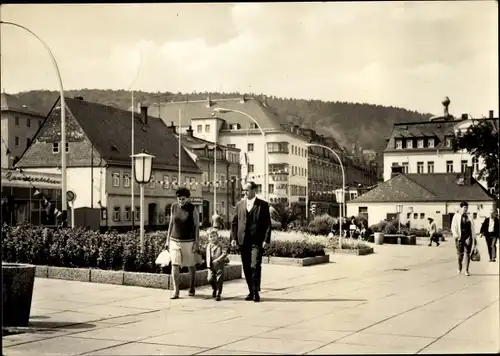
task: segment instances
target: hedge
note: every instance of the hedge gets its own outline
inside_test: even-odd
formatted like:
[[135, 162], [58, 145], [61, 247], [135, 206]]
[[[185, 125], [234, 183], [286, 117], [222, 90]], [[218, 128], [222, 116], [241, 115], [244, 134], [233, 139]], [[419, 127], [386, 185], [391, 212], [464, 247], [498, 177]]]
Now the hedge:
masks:
[[[140, 252], [140, 240], [138, 235], [131, 232], [120, 234], [112, 231], [104, 234], [80, 228], [60, 228], [52, 230], [39, 226], [25, 225], [12, 227], [5, 225], [1, 228], [2, 240], [2, 262], [24, 263], [62, 267], [97, 268], [107, 270], [119, 270], [136, 272], [169, 273], [169, 268], [163, 270], [155, 265], [154, 261], [163, 248], [166, 240], [166, 232], [162, 231], [144, 234], [144, 250]], [[269, 247], [265, 250], [264, 255], [268, 256], [302, 258], [324, 255], [324, 246], [319, 243], [313, 243], [305, 241], [272, 241]], [[208, 237], [206, 231], [200, 231], [200, 254], [203, 260], [196, 268], [205, 269], [205, 249], [208, 242]], [[228, 248], [230, 253], [238, 253], [237, 248], [231, 247], [227, 237], [222, 237], [222, 243]]]

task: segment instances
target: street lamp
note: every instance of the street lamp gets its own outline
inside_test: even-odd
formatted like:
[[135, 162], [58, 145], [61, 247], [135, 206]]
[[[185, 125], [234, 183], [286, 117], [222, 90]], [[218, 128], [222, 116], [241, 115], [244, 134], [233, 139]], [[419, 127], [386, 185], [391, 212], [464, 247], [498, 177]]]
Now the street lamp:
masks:
[[23, 26], [12, 22], [4, 21], [0, 21], [0, 24], [11, 25], [22, 29], [28, 32], [41, 42], [49, 54], [50, 56], [58, 78], [60, 95], [61, 117], [61, 141], [60, 145], [61, 159], [61, 198], [63, 222], [66, 223], [67, 219], [67, 175], [66, 152], [66, 128], [65, 111], [66, 107], [62, 79], [57, 62], [52, 52], [47, 44], [38, 36], [34, 32]]
[[144, 236], [144, 185], [150, 182], [152, 171], [152, 161], [155, 156], [148, 154], [143, 150], [140, 154], [136, 154], [131, 156], [134, 161], [134, 172], [136, 182], [140, 185], [140, 238], [141, 252], [143, 248]]
[[403, 205], [398, 204], [397, 206], [396, 204], [396, 208], [398, 216], [398, 233], [402, 232], [401, 231], [401, 214], [403, 210]]
[[[306, 143], [307, 148], [308, 147], [313, 146], [318, 147], [329, 150], [338, 160], [340, 164], [342, 175], [342, 185], [341, 192], [336, 191], [336, 196], [337, 200], [341, 205], [340, 218], [339, 229], [340, 233], [339, 242], [339, 247], [341, 250], [342, 246], [341, 242], [342, 238], [342, 226], [344, 206], [345, 197], [344, 193], [345, 185], [345, 174], [344, 169], [341, 158], [338, 155], [332, 148], [323, 145], [311, 143]], [[340, 202], [339, 198], [341, 198]]]
[[411, 215], [413, 212], [413, 207], [408, 207], [408, 212], [409, 216], [408, 221], [408, 227], [411, 228]]
[[227, 113], [232, 112], [240, 114], [245, 116], [251, 120], [257, 127], [260, 131], [264, 139], [265, 146], [264, 155], [264, 184], [265, 200], [269, 202], [268, 181], [268, 175], [267, 152], [267, 146], [266, 137], [265, 133], [257, 121], [257, 120], [248, 114], [242, 111], [234, 109], [222, 108], [214, 108], [214, 111], [220, 113]]

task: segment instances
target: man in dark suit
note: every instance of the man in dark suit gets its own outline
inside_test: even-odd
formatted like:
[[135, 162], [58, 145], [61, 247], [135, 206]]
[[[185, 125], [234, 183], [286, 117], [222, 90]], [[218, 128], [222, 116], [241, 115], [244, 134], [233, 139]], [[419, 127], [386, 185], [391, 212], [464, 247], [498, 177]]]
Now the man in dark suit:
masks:
[[480, 232], [481, 236], [484, 236], [486, 241], [489, 255], [491, 263], [496, 261], [496, 251], [497, 247], [496, 246], [500, 233], [499, 220], [496, 209], [492, 209], [490, 217], [486, 218], [483, 223], [481, 227]]
[[260, 301], [261, 267], [264, 248], [270, 243], [271, 231], [271, 222], [269, 206], [267, 202], [256, 197], [256, 193], [257, 185], [253, 182], [249, 182], [244, 185], [245, 198], [236, 204], [236, 213], [233, 218], [232, 222], [231, 237], [231, 245], [235, 247], [237, 243], [240, 250], [244, 274], [249, 289], [249, 293], [245, 300], [258, 302]]

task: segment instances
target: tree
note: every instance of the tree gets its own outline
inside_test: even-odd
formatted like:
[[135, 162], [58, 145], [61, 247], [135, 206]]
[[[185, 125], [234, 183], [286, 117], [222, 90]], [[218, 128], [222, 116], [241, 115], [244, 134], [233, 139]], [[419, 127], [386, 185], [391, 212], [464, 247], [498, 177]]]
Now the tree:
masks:
[[482, 180], [486, 179], [488, 189], [494, 188], [494, 193], [498, 201], [499, 197], [499, 189], [498, 185], [499, 175], [499, 139], [498, 120], [486, 120], [482, 119], [474, 123], [464, 132], [459, 131], [456, 135], [454, 145], [454, 150], [457, 151], [463, 149], [472, 155], [478, 161], [482, 160], [485, 163], [478, 173], [478, 179]]

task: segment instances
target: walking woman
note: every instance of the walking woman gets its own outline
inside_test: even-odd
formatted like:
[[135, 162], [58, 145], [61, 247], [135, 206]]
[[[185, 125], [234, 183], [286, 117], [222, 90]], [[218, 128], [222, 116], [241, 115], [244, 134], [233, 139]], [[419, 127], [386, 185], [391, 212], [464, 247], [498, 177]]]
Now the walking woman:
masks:
[[172, 267], [173, 293], [171, 299], [179, 299], [180, 271], [182, 267], [188, 267], [190, 280], [189, 296], [195, 296], [195, 283], [196, 263], [195, 254], [198, 250], [199, 232], [199, 215], [197, 209], [192, 203], [188, 202], [190, 195], [190, 191], [186, 188], [179, 188], [176, 192], [177, 202], [172, 203], [170, 221], [167, 235], [166, 248], [170, 250]]
[[430, 237], [430, 241], [428, 246], [432, 246], [432, 243], [435, 242], [438, 247], [439, 245], [439, 237], [437, 237], [437, 228], [436, 224], [433, 219], [429, 217], [428, 220], [429, 224], [428, 225], [428, 232]]
[[496, 209], [492, 209], [489, 217], [485, 219], [481, 227], [480, 234], [485, 237], [486, 242], [489, 256], [491, 262], [496, 262], [496, 255], [497, 249], [496, 245], [500, 234], [499, 220], [497, 216], [497, 212]]
[[456, 244], [458, 259], [458, 274], [461, 274], [462, 270], [462, 263], [465, 255], [465, 274], [469, 277], [469, 266], [471, 258], [471, 254], [475, 247], [476, 241], [475, 236], [475, 228], [473, 220], [470, 219], [468, 213], [468, 203], [464, 201], [460, 203], [460, 211], [453, 216], [451, 227], [451, 231]]

